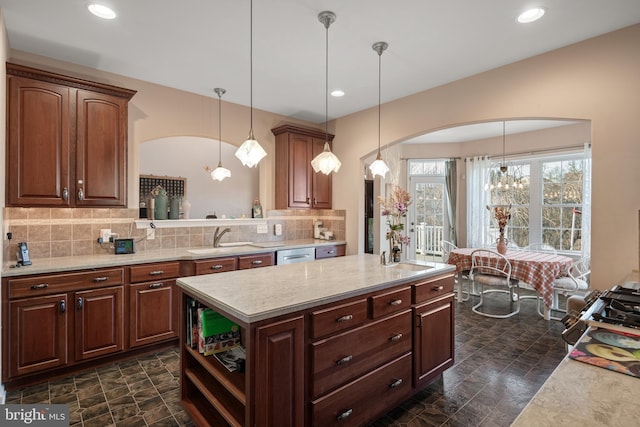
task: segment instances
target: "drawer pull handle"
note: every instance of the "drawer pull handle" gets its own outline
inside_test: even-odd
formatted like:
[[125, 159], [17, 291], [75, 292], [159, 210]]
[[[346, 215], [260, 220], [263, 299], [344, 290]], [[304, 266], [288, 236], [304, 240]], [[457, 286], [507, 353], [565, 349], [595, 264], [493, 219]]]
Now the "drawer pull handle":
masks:
[[162, 283], [152, 283], [154, 284], [150, 284], [149, 287], [150, 289], [154, 289], [159, 288], [164, 286], [164, 284]]
[[340, 317], [336, 319], [336, 322], [340, 323], [349, 321], [353, 319], [353, 315], [349, 314], [350, 315], [345, 315]]
[[393, 382], [390, 384], [389, 385], [390, 388], [396, 388], [403, 384], [403, 380], [401, 379], [397, 379], [397, 380]]
[[440, 285], [434, 285], [432, 288], [433, 291], [442, 291], [444, 288], [444, 286]]
[[157, 271], [153, 271], [149, 272], [150, 277], [151, 276], [155, 276], [164, 274], [164, 271], [160, 270], [155, 270]]
[[388, 303], [392, 306], [398, 306], [402, 304], [402, 300], [400, 299], [395, 299], [397, 300], [393, 300]]
[[213, 270], [218, 270], [223, 268], [223, 265], [219, 264], [217, 264], [210, 267]]
[[251, 262], [253, 263], [251, 264], [256, 265], [260, 265], [264, 262], [261, 260], [255, 260]]
[[337, 420], [340, 421], [346, 420], [348, 418], [352, 415], [353, 411], [353, 409], [349, 409], [347, 410], [346, 410], [339, 415], [337, 416]]
[[350, 362], [353, 358], [353, 356], [352, 355], [348, 355], [336, 361], [336, 364], [340, 366]]
[[403, 335], [402, 333], [398, 333], [398, 334], [392, 336], [390, 339], [391, 342], [396, 342], [402, 339]]
[[48, 284], [44, 283], [40, 284], [31, 286], [31, 289], [34, 290], [44, 289], [48, 287]]
[[93, 279], [94, 282], [103, 282], [108, 280], [108, 277], [104, 276], [102, 277], [98, 277]]
[[59, 304], [60, 308], [60, 312], [62, 313], [66, 312], [66, 301], [64, 300], [60, 300]]
[[62, 195], [62, 199], [66, 201], [69, 197], [69, 192], [67, 187], [64, 187], [63, 190]]
[[78, 297], [77, 303], [78, 307], [77, 306], [78, 310], [82, 310], [83, 306], [83, 299], [82, 297]]
[[328, 254], [334, 254], [337, 252], [334, 250], [330, 250], [329, 249]]

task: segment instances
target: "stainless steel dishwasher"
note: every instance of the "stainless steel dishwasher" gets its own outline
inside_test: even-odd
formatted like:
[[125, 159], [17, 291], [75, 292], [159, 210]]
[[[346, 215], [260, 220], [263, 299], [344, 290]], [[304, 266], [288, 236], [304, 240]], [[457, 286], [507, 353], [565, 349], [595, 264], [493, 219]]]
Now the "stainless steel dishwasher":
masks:
[[280, 250], [276, 251], [276, 264], [278, 265], [287, 264], [310, 261], [315, 261], [315, 248], [311, 247], [312, 248], [301, 248]]

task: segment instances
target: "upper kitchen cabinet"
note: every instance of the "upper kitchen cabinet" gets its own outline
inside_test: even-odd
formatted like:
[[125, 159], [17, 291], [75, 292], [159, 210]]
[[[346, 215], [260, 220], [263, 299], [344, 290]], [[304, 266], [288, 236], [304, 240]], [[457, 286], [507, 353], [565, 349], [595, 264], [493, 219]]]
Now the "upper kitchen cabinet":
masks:
[[19, 65], [7, 63], [7, 166], [7, 206], [117, 207], [126, 205], [128, 102], [136, 91], [88, 81]]
[[[290, 125], [284, 125], [271, 130], [276, 138], [276, 164], [275, 201], [276, 209], [303, 208], [332, 209], [332, 176], [321, 173], [316, 173], [311, 166], [311, 161], [317, 155], [323, 151], [325, 139], [325, 133], [317, 130], [302, 128]], [[334, 135], [328, 134], [329, 143], [333, 141]]]

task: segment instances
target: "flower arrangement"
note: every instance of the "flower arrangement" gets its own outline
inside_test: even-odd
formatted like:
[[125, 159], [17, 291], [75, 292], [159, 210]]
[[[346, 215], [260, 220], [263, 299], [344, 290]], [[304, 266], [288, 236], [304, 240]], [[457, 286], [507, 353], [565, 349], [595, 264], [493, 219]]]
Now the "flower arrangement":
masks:
[[392, 242], [399, 242], [408, 245], [410, 241], [410, 237], [402, 233], [404, 229], [404, 224], [403, 220], [406, 216], [408, 207], [412, 204], [411, 197], [407, 191], [397, 186], [395, 186], [389, 198], [385, 199], [383, 196], [378, 196], [378, 200], [381, 210], [381, 215], [386, 217], [386, 222], [389, 229], [386, 234], [386, 239]]
[[[507, 206], [496, 206], [493, 208], [494, 214], [493, 212], [494, 217], [498, 224], [500, 235], [503, 236], [507, 225], [511, 217], [511, 203]], [[486, 208], [490, 211], [493, 209], [487, 205]]]

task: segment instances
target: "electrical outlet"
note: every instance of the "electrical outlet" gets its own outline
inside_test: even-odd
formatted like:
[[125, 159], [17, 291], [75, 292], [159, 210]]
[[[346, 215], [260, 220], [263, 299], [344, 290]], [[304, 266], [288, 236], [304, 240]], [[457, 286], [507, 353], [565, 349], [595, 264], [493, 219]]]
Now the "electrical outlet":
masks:
[[278, 236], [282, 235], [282, 224], [275, 224], [274, 227], [274, 233], [277, 237]]
[[111, 229], [101, 229], [100, 232], [100, 236], [98, 237], [101, 237], [103, 242], [109, 242], [109, 239], [111, 235]]
[[259, 234], [263, 234], [268, 233], [268, 225], [266, 224], [258, 224], [257, 227], [257, 233]]

